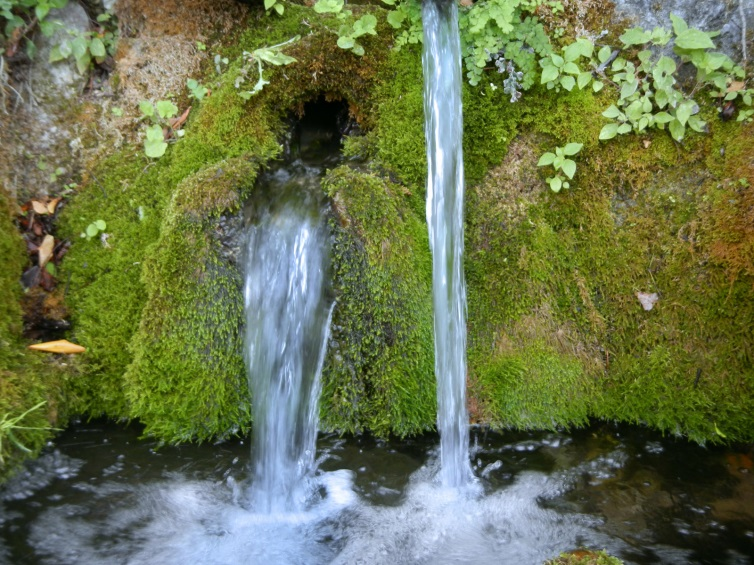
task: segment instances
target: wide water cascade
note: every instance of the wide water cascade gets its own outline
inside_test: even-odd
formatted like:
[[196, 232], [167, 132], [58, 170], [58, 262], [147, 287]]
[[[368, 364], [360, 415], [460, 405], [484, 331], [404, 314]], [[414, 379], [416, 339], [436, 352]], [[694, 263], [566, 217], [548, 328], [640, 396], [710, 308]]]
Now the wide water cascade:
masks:
[[246, 313], [246, 355], [254, 416], [252, 460], [254, 479], [251, 491], [251, 504], [255, 511], [268, 513], [298, 510], [306, 498], [306, 477], [313, 469], [317, 434], [319, 386], [332, 308], [327, 299], [329, 237], [323, 218], [319, 184], [322, 172], [299, 161], [291, 166], [267, 175], [258, 191], [267, 196], [253, 213], [255, 219], [248, 229], [244, 294]]
[[435, 357], [435, 370], [438, 392], [438, 429], [440, 433], [441, 481], [447, 488], [466, 485], [472, 477], [468, 459], [468, 417], [465, 403], [466, 367], [466, 293], [463, 269], [463, 218], [464, 178], [462, 149], [461, 54], [456, 2], [447, 0], [425, 0], [422, 10], [424, 37], [423, 57], [425, 131], [428, 167], [426, 212], [433, 260], [433, 290]]

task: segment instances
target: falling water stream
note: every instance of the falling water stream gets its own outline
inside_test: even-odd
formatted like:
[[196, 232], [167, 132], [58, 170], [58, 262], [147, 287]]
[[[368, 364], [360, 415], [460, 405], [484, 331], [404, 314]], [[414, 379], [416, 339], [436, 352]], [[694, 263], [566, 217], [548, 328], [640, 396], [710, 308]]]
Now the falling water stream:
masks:
[[320, 375], [324, 358], [332, 308], [327, 299], [329, 237], [321, 210], [323, 204], [319, 187], [321, 171], [299, 162], [268, 175], [257, 189], [264, 196], [254, 199], [258, 209], [251, 213], [256, 217], [248, 229], [244, 294], [246, 314], [246, 354], [254, 420], [252, 465], [254, 476], [251, 492], [252, 507], [258, 512], [273, 513], [300, 509], [306, 499], [306, 478], [313, 470], [316, 443]]
[[465, 402], [466, 372], [466, 294], [463, 267], [463, 214], [464, 180], [462, 146], [461, 59], [457, 7], [453, 0], [428, 0], [423, 3], [424, 46], [423, 51], [425, 131], [428, 167], [426, 212], [433, 260], [433, 288], [435, 359], [438, 403], [438, 429], [440, 433], [441, 481], [444, 486], [457, 487], [468, 484], [472, 477], [468, 456], [468, 417]]

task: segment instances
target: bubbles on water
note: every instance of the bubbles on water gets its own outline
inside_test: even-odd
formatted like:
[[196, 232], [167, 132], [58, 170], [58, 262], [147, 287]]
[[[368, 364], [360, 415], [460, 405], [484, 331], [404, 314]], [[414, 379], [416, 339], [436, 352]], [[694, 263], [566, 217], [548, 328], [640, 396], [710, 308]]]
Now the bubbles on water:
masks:
[[67, 480], [75, 477], [83, 465], [84, 461], [63, 455], [57, 449], [39, 457], [32, 466], [25, 469], [16, 475], [5, 484], [2, 493], [2, 500], [22, 500], [32, 496], [36, 492], [44, 488], [56, 479]]

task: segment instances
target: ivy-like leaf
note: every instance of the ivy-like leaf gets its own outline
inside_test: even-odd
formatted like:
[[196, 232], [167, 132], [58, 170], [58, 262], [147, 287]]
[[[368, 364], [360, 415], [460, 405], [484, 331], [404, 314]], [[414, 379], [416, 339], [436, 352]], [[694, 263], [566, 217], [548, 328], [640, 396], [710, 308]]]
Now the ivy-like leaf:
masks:
[[616, 118], [620, 116], [621, 115], [621, 111], [614, 105], [612, 105], [602, 113], [602, 117], [603, 116], [607, 118]]
[[164, 140], [163, 130], [161, 126], [155, 124], [146, 129], [146, 138], [144, 142], [145, 152], [148, 157], [153, 158], [159, 158], [163, 156], [167, 148], [167, 144]]
[[561, 167], [562, 171], [566, 174], [569, 179], [573, 179], [573, 177], [576, 171], [576, 162], [570, 159], [565, 159]]
[[677, 34], [675, 41], [675, 46], [682, 49], [714, 49], [715, 45], [708, 33], [702, 31], [694, 28], [690, 28], [679, 34]]
[[406, 15], [403, 11], [399, 10], [393, 10], [387, 13], [387, 21], [393, 28], [398, 29], [402, 26], [402, 24], [406, 17]]
[[559, 72], [557, 68], [553, 66], [548, 66], [543, 68], [541, 78], [541, 84], [545, 84], [553, 81], [557, 79], [559, 75]]
[[563, 150], [564, 154], [568, 156], [572, 156], [578, 153], [582, 148], [584, 144], [578, 143], [568, 143]]
[[676, 141], [680, 142], [683, 138], [685, 134], [685, 129], [684, 125], [680, 123], [677, 119], [676, 119], [669, 123], [669, 130], [671, 135]]
[[356, 43], [355, 39], [351, 36], [344, 35], [338, 38], [337, 43], [338, 47], [342, 49], [347, 50], [352, 49]]
[[164, 119], [173, 117], [177, 115], [178, 111], [178, 107], [172, 102], [168, 100], [161, 100], [156, 103], [156, 109], [159, 116]]
[[376, 35], [375, 27], [376, 29], [377, 20], [375, 16], [371, 14], [365, 14], [353, 24], [353, 36], [357, 38], [363, 35], [367, 34]]
[[684, 19], [672, 13], [671, 12], [669, 16], [672, 23], [673, 30], [676, 35], [678, 35], [684, 32], [688, 29], [688, 26]]
[[573, 76], [565, 76], [561, 78], [561, 84], [566, 90], [570, 92], [574, 87], [576, 83], [576, 82]]
[[106, 56], [106, 50], [103, 41], [98, 37], [94, 37], [91, 41], [89, 49], [92, 56], [98, 59], [104, 59]]
[[635, 27], [627, 30], [618, 38], [626, 45], [642, 45], [651, 41], [651, 34], [639, 27]]
[[583, 72], [578, 75], [577, 82], [579, 89], [583, 89], [588, 85], [592, 78], [592, 74], [589, 72]]
[[344, 4], [344, 0], [318, 0], [314, 5], [314, 11], [318, 13], [338, 13], [342, 11]]
[[555, 154], [550, 152], [545, 152], [540, 158], [536, 166], [545, 166], [550, 165], [554, 162], [555, 158]]
[[600, 63], [605, 63], [610, 57], [612, 53], [611, 47], [607, 46], [603, 46], [598, 53], [598, 59]]
[[601, 91], [604, 86], [604, 85], [601, 81], [597, 81], [595, 80], [592, 85], [593, 90], [595, 93]]

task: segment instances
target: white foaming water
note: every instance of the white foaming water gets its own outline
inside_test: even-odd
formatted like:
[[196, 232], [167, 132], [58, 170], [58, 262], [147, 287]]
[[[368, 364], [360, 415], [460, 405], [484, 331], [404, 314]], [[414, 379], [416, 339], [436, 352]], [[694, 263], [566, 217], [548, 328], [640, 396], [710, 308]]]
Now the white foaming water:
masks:
[[440, 433], [441, 460], [440, 479], [443, 486], [458, 487], [468, 484], [473, 479], [469, 461], [468, 416], [465, 403], [466, 371], [466, 295], [463, 267], [463, 204], [464, 182], [462, 146], [461, 58], [456, 2], [444, 0], [426, 0], [423, 4], [424, 49], [423, 53], [425, 129], [428, 169], [426, 212], [433, 260], [433, 289], [435, 356], [435, 369], [438, 393], [438, 429]]
[[[328, 251], [328, 234], [321, 216], [317, 197], [295, 192], [300, 183], [292, 182], [284, 174], [282, 186], [275, 187], [280, 193], [249, 229], [246, 259], [247, 263], [244, 293], [246, 313], [246, 356], [253, 407], [253, 439], [251, 504], [255, 511], [265, 513], [290, 512], [301, 508], [308, 496], [302, 481], [313, 469], [315, 455], [321, 373], [332, 310], [326, 299]], [[286, 191], [285, 182], [294, 187]]]

